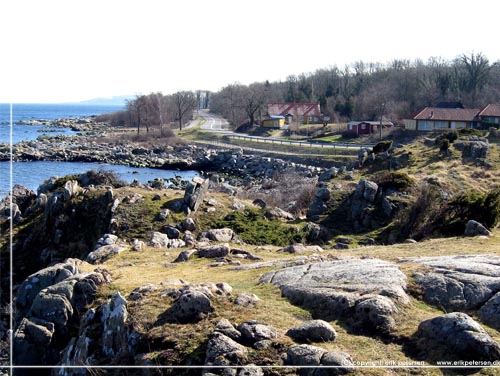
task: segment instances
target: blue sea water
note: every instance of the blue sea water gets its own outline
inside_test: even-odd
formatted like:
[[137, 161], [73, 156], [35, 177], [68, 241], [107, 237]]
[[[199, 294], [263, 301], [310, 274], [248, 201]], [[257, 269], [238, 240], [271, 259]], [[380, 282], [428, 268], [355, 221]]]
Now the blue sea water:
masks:
[[[49, 121], [61, 118], [72, 118], [96, 115], [118, 111], [124, 108], [123, 106], [96, 106], [76, 104], [13, 104], [13, 115], [12, 113], [13, 127], [12, 132], [13, 144], [23, 140], [34, 140], [41, 135], [73, 135], [77, 134], [68, 128], [56, 129], [48, 129], [42, 125], [32, 125], [18, 124], [22, 121], [35, 120], [45, 120]], [[0, 143], [10, 143], [10, 104], [0, 104]]]
[[[4, 197], [10, 189], [10, 182], [12, 177], [12, 185], [20, 184], [34, 190], [44, 181], [53, 176], [62, 176], [81, 173], [91, 170], [98, 170], [103, 169], [113, 171], [123, 180], [130, 182], [136, 180], [145, 183], [156, 178], [168, 179], [177, 175], [185, 179], [190, 179], [199, 174], [195, 171], [173, 171], [145, 168], [135, 168], [124, 166], [77, 162], [60, 162], [38, 161], [36, 162], [16, 162], [12, 164], [12, 176], [9, 162], [0, 162], [0, 198]], [[13, 144], [22, 140], [35, 140], [41, 133], [37, 131], [44, 126], [22, 125], [18, 122], [28, 120], [52, 120], [60, 118], [70, 118], [95, 115], [117, 111], [123, 108], [119, 106], [102, 106], [55, 104], [13, 104], [13, 127], [12, 132]], [[0, 142], [10, 143], [10, 106], [6, 104], [0, 104]], [[51, 135], [60, 134], [71, 135], [76, 133], [62, 128], [57, 133], [49, 132], [45, 134]]]

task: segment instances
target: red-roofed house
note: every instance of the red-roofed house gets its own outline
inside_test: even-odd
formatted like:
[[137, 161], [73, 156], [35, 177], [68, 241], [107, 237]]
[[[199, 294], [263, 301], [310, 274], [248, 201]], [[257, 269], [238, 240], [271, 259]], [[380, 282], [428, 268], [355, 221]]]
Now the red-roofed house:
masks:
[[476, 127], [480, 120], [478, 116], [480, 109], [448, 108], [426, 107], [420, 111], [411, 115], [409, 119], [404, 119], [405, 129], [423, 131], [443, 130], [450, 129], [472, 128]]
[[288, 124], [295, 119], [296, 120], [303, 124], [318, 123], [322, 122], [320, 107], [319, 103], [269, 103], [267, 110], [269, 116], [284, 116]]
[[492, 123], [500, 124], [500, 104], [488, 104], [484, 109], [480, 111], [478, 115], [481, 120], [485, 122]]

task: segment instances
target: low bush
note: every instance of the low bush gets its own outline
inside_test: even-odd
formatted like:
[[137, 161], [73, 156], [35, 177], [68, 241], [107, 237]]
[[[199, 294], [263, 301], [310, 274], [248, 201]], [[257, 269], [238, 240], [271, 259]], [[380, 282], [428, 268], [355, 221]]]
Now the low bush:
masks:
[[447, 221], [448, 223], [459, 222], [464, 225], [469, 220], [475, 220], [489, 228], [495, 228], [500, 222], [500, 189], [496, 189], [487, 193], [473, 192], [469, 192], [458, 196], [450, 203], [447, 215], [449, 217]]
[[395, 171], [384, 171], [374, 175], [372, 178], [373, 181], [378, 184], [381, 188], [385, 189], [406, 190], [412, 187], [415, 183], [414, 179], [413, 179], [407, 174], [403, 172]]
[[106, 170], [91, 170], [79, 175], [78, 179], [79, 183], [83, 186], [96, 185], [108, 185], [112, 186], [116, 188], [125, 186], [128, 184], [120, 179], [114, 172]]
[[392, 146], [393, 142], [390, 140], [384, 140], [386, 141], [381, 141], [376, 144], [373, 148], [373, 152], [377, 154], [378, 153], [382, 153], [388, 151]]

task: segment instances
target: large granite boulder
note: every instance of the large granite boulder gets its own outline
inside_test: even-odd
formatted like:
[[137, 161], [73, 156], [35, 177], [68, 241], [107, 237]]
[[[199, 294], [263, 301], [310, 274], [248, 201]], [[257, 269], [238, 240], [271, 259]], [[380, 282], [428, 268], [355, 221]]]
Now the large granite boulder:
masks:
[[313, 317], [329, 321], [339, 319], [343, 319], [351, 325], [352, 329], [382, 333], [388, 333], [394, 330], [396, 326], [394, 317], [399, 311], [399, 306], [407, 304], [409, 299], [405, 291], [406, 287], [406, 277], [395, 264], [376, 259], [348, 259], [343, 260], [290, 267], [264, 274], [260, 279], [260, 283], [271, 283], [280, 287], [283, 296], [287, 297], [291, 302], [311, 310]]
[[327, 322], [322, 320], [309, 320], [294, 328], [288, 330], [286, 335], [290, 337], [297, 342], [320, 342], [333, 341], [337, 336], [337, 334], [333, 327]]
[[400, 261], [422, 264], [430, 269], [427, 273], [415, 273], [413, 277], [424, 301], [429, 304], [442, 308], [447, 311], [466, 311], [479, 309], [483, 305], [498, 292], [500, 292], [500, 256], [488, 255], [473, 255], [469, 256], [445, 256], [409, 258]]
[[481, 235], [487, 236], [491, 236], [492, 234], [485, 226], [478, 222], [474, 220], [469, 220], [466, 224], [465, 228], [464, 235], [469, 237]]
[[[293, 345], [288, 348], [285, 358], [285, 365], [294, 366], [300, 366], [297, 373], [301, 376], [325, 376], [344, 375], [352, 372], [354, 364], [351, 356], [346, 353], [337, 351], [329, 352], [321, 348], [309, 345], [303, 344], [301, 345]], [[329, 366], [332, 368], [322, 368], [318, 366]], [[312, 366], [311, 368], [307, 368], [307, 366]]]
[[450, 359], [457, 360], [496, 361], [500, 360], [500, 345], [491, 338], [478, 323], [466, 314], [454, 312], [423, 321], [419, 326], [417, 331], [414, 336], [417, 348], [421, 353], [427, 356], [433, 356], [440, 355]]
[[204, 179], [199, 177], [195, 177], [188, 184], [186, 188], [184, 197], [183, 201], [185, 206], [191, 211], [195, 212], [203, 202], [205, 196], [209, 186], [209, 179]]

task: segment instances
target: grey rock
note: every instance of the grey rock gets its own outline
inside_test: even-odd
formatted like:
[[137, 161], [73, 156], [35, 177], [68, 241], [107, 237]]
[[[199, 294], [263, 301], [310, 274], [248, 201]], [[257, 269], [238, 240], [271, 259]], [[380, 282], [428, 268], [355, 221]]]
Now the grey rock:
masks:
[[71, 318], [74, 311], [70, 299], [64, 294], [54, 293], [50, 293], [46, 290], [42, 290], [37, 295], [33, 301], [30, 312], [30, 316], [36, 317], [53, 323], [58, 331], [64, 333], [66, 330], [66, 325]]
[[193, 219], [188, 217], [181, 222], [181, 227], [183, 231], [193, 231], [196, 229], [196, 225]]
[[246, 366], [240, 369], [238, 375], [239, 376], [264, 376], [264, 372], [262, 368], [254, 365], [246, 365]]
[[27, 277], [18, 289], [16, 295], [16, 305], [21, 314], [31, 307], [33, 300], [41, 290], [69, 278], [77, 274], [79, 271], [74, 260], [69, 260], [69, 261], [51, 266], [43, 269]]
[[199, 257], [211, 258], [215, 258], [224, 257], [228, 255], [230, 251], [230, 246], [226, 243], [222, 244], [219, 244], [211, 246], [204, 247], [200, 249], [197, 253]]
[[294, 220], [296, 218], [290, 213], [280, 208], [276, 207], [275, 208], [267, 209], [265, 213], [264, 214], [266, 218], [271, 219], [279, 219], [283, 220], [290, 221]]
[[168, 315], [171, 321], [184, 323], [201, 321], [205, 316], [207, 314], [213, 311], [213, 308], [210, 299], [203, 293], [199, 291], [192, 291], [187, 291], [181, 294], [168, 310]]
[[145, 246], [145, 244], [143, 241], [136, 239], [135, 238], [132, 242], [132, 250], [138, 252], [142, 252]]
[[147, 283], [147, 284], [141, 286], [134, 289], [130, 294], [128, 298], [130, 300], [135, 301], [142, 300], [145, 296], [154, 291], [158, 289], [159, 288], [155, 285], [151, 283]]
[[[306, 366], [318, 366], [321, 364], [321, 360], [323, 356], [326, 352], [324, 349], [306, 344], [300, 345], [293, 345], [288, 348], [286, 354], [285, 365]], [[299, 371], [301, 375], [312, 375], [311, 370], [305, 369]]]
[[169, 239], [179, 239], [181, 234], [179, 230], [176, 228], [172, 226], [164, 226], [161, 231], [167, 235]]
[[170, 210], [165, 208], [166, 209], [163, 209], [158, 213], [156, 218], [160, 221], [164, 221], [171, 215]]
[[206, 231], [205, 231], [200, 234], [200, 238], [206, 238], [212, 241], [223, 242], [228, 242], [232, 241], [235, 235], [232, 229], [228, 228], [223, 228], [219, 229], [213, 229]]
[[185, 244], [183, 240], [177, 239], [171, 239], [165, 234], [158, 232], [153, 232], [151, 236], [150, 245], [156, 248], [180, 248], [185, 246]]
[[128, 340], [129, 332], [127, 326], [127, 320], [128, 314], [126, 301], [119, 292], [117, 292], [111, 296], [111, 298], [101, 306], [102, 340], [102, 351], [105, 356], [118, 357], [122, 356], [128, 353]]
[[222, 318], [222, 319], [218, 321], [215, 327], [214, 331], [220, 332], [221, 333], [228, 337], [237, 342], [241, 341], [241, 332], [236, 329], [230, 322], [230, 321], [224, 318]]
[[390, 332], [395, 329], [395, 321], [393, 317], [398, 313], [397, 305], [404, 305], [410, 303], [405, 291], [406, 287], [406, 278], [396, 265], [378, 259], [349, 259], [332, 262], [322, 262], [313, 264], [296, 266], [264, 274], [260, 279], [260, 283], [272, 283], [280, 287], [283, 296], [287, 298], [293, 303], [311, 310], [316, 317], [329, 321], [335, 319], [344, 318], [352, 325], [366, 331], [373, 330], [384, 333]]
[[344, 375], [350, 373], [354, 370], [354, 364], [352, 358], [349, 354], [342, 352], [328, 352], [321, 348], [304, 344], [290, 346], [287, 350], [285, 361], [285, 365], [306, 366], [329, 366], [333, 368], [302, 368], [298, 369], [298, 374], [302, 376], [323, 376]]
[[478, 310], [477, 315], [483, 322], [499, 331], [500, 329], [500, 292], [498, 292], [490, 299]]
[[355, 371], [354, 362], [351, 356], [345, 352], [335, 351], [324, 353], [321, 361], [321, 365], [333, 367], [336, 368], [317, 369], [314, 374], [314, 376], [322, 376], [345, 375]]
[[41, 319], [33, 318], [28, 319], [24, 318], [13, 334], [13, 360], [15, 365], [34, 365], [45, 364], [56, 361], [57, 357], [57, 352], [49, 348], [55, 329], [54, 324]]
[[77, 181], [73, 180], [70, 180], [65, 183], [63, 193], [63, 197], [66, 202], [72, 198], [76, 197], [82, 192], [82, 188], [79, 185]]
[[180, 252], [178, 256], [174, 261], [175, 262], [185, 262], [189, 260], [197, 251], [196, 249], [190, 249], [192, 250], [187, 250]]
[[285, 334], [290, 337], [295, 341], [300, 342], [319, 342], [334, 341], [337, 336], [337, 334], [333, 327], [327, 322], [322, 320], [311, 320], [305, 322], [297, 327], [290, 329]]
[[203, 202], [205, 195], [208, 190], [209, 184], [209, 179], [203, 179], [199, 177], [195, 177], [188, 184], [186, 188], [184, 197], [183, 202], [191, 211], [195, 212]]
[[414, 336], [417, 340], [417, 345], [420, 350], [430, 355], [434, 351], [446, 352], [449, 357], [457, 360], [461, 359], [483, 361], [491, 361], [500, 360], [500, 345], [491, 338], [478, 323], [466, 314], [454, 312], [423, 321], [419, 326], [417, 331]]
[[105, 245], [89, 253], [87, 257], [86, 261], [92, 264], [101, 264], [105, 262], [114, 256], [119, 254], [128, 248], [124, 245], [116, 244], [112, 244], [110, 245]]
[[248, 354], [248, 349], [244, 346], [236, 342], [230, 338], [219, 332], [213, 332], [210, 336], [207, 346], [205, 361], [205, 365], [218, 366], [224, 366], [245, 364]]
[[274, 328], [266, 324], [260, 323], [256, 321], [252, 320], [253, 321], [248, 321], [241, 324], [237, 327], [238, 330], [241, 334], [243, 340], [250, 343], [254, 343], [258, 341], [277, 338], [279, 337], [279, 332]]
[[280, 250], [283, 252], [294, 254], [302, 254], [306, 252], [306, 247], [302, 244], [300, 243], [296, 243], [285, 247]]
[[433, 271], [426, 273], [416, 273], [413, 277], [418, 287], [422, 292], [423, 300], [427, 303], [441, 308], [448, 311], [466, 311], [478, 309], [500, 290], [500, 257], [493, 255], [473, 255], [469, 256], [450, 256], [420, 257], [404, 259], [400, 262], [418, 263], [430, 268]]
[[466, 225], [464, 235], [469, 237], [474, 236], [481, 235], [490, 236], [493, 234], [484, 226], [478, 222], [473, 220], [469, 220]]
[[239, 294], [236, 298], [234, 302], [234, 304], [245, 307], [252, 305], [254, 305], [260, 301], [260, 299], [257, 295], [250, 293], [244, 293], [246, 292]]

